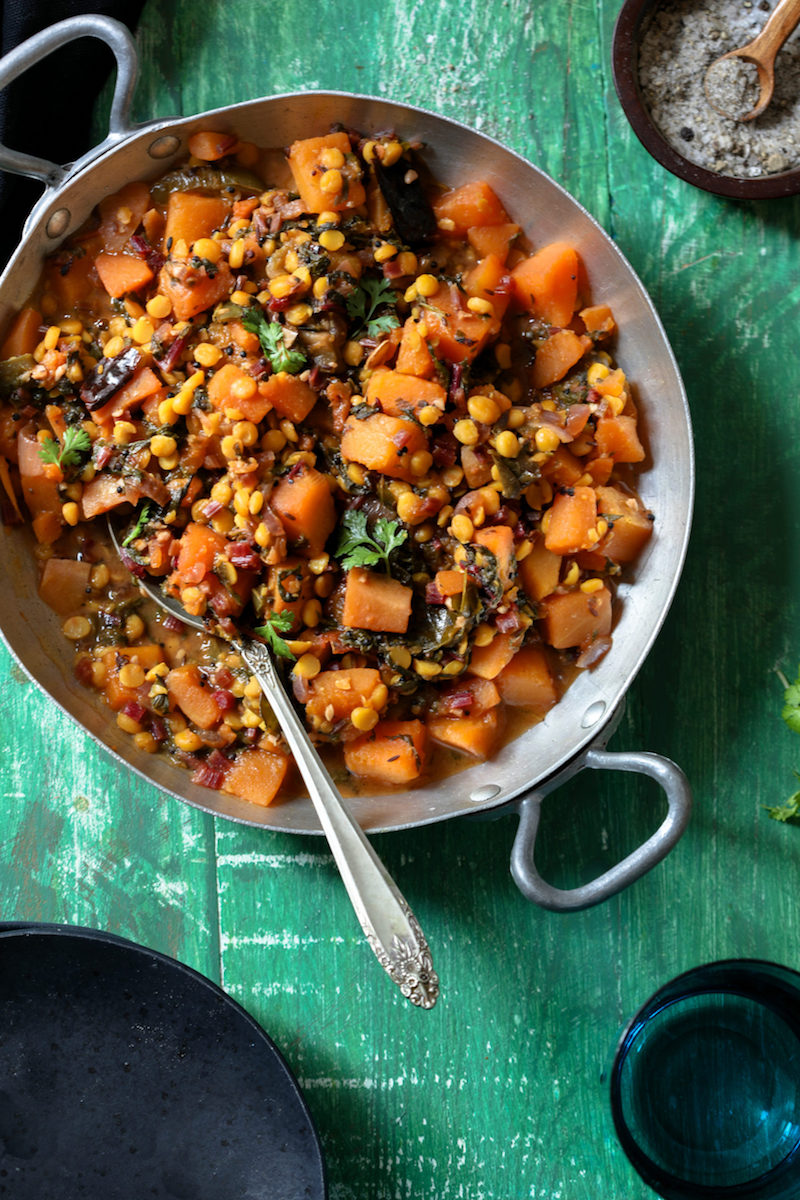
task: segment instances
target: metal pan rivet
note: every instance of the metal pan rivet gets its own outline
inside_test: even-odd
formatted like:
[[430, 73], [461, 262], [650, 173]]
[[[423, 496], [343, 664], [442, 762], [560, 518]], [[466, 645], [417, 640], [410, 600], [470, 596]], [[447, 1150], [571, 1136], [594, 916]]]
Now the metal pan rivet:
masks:
[[46, 225], [46, 233], [48, 237], [53, 238], [61, 236], [68, 228], [71, 216], [70, 211], [65, 208], [60, 208], [51, 214]]
[[175, 153], [180, 148], [180, 139], [173, 135], [163, 135], [150, 144], [148, 148], [148, 152], [151, 157], [155, 159], [164, 159]]
[[470, 801], [477, 804], [485, 803], [497, 796], [501, 790], [499, 785], [487, 785], [468, 794]]
[[601, 700], [597, 700], [590, 705], [586, 710], [583, 716], [581, 723], [582, 728], [590, 728], [596, 724], [604, 716], [607, 706], [605, 701]]

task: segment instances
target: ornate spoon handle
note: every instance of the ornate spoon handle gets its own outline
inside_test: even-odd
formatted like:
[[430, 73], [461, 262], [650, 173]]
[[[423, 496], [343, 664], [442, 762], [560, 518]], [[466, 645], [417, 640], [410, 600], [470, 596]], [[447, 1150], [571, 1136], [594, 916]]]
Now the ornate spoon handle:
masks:
[[261, 643], [242, 637], [235, 639], [234, 645], [258, 681], [279, 722], [305, 783], [359, 922], [376, 957], [403, 995], [416, 1005], [425, 1009], [433, 1007], [439, 992], [439, 981], [433, 967], [431, 954], [419, 924], [360, 827], [350, 814], [286, 694], [267, 647]]

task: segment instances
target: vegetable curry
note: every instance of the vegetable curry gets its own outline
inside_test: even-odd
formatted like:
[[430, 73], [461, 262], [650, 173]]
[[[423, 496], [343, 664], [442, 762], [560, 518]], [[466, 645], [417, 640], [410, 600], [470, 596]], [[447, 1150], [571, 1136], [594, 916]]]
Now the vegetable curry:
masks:
[[[204, 131], [190, 137], [188, 163], [155, 182], [133, 182], [100, 202], [91, 220], [47, 262], [38, 289], [10, 326], [0, 352], [0, 465], [6, 522], [32, 524], [43, 598], [61, 615], [80, 681], [98, 690], [142, 752], [166, 752], [187, 766], [198, 783], [264, 805], [291, 791], [291, 762], [272, 715], [224, 633], [240, 626], [268, 643], [313, 737], [354, 780], [395, 787], [495, 754], [516, 710], [537, 721], [558, 701], [577, 670], [589, 669], [611, 648], [614, 584], [651, 537], [653, 518], [637, 497], [634, 473], [645, 458], [631, 386], [611, 355], [616, 324], [609, 306], [590, 303], [583, 265], [569, 243], [530, 245], [492, 187], [480, 179], [446, 191], [427, 181], [422, 146], [339, 128], [295, 142], [273, 177], [266, 174], [270, 157], [232, 134]], [[206, 637], [143, 603], [135, 579], [147, 576], [209, 626]], [[106, 515], [119, 524], [123, 562], [108, 554]]]

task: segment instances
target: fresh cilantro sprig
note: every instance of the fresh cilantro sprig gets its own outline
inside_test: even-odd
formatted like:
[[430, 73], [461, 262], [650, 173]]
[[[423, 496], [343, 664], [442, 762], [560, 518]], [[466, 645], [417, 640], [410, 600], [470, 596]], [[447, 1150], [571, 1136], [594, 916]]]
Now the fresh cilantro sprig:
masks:
[[258, 336], [264, 355], [268, 360], [273, 371], [297, 374], [306, 366], [306, 357], [299, 349], [287, 347], [284, 341], [282, 328], [278, 322], [268, 322], [261, 310], [251, 307], [243, 310], [241, 320], [245, 328]]
[[393, 551], [403, 544], [407, 538], [407, 531], [401, 528], [398, 522], [379, 517], [375, 522], [372, 536], [368, 531], [366, 513], [360, 510], [350, 509], [345, 513], [342, 521], [343, 531], [335, 555], [345, 570], [360, 566], [369, 567], [382, 562], [387, 573], [391, 573], [390, 557]]
[[254, 632], [265, 639], [272, 651], [280, 657], [295, 660], [295, 656], [284, 639], [279, 635], [290, 631], [293, 623], [293, 614], [288, 610], [284, 610], [278, 613], [273, 612], [268, 614], [264, 625], [255, 628]]
[[[354, 340], [361, 336], [375, 337], [382, 332], [387, 332], [401, 324], [394, 310], [397, 302], [397, 294], [384, 278], [375, 277], [361, 280], [356, 288], [348, 295], [346, 303], [348, 318], [357, 324], [352, 334]], [[379, 308], [386, 308], [391, 310], [376, 315]]]
[[82, 455], [89, 453], [91, 449], [91, 441], [89, 435], [83, 428], [76, 426], [68, 426], [65, 432], [63, 442], [59, 443], [56, 439], [49, 438], [40, 444], [39, 455], [44, 463], [57, 465], [62, 470], [80, 465]]
[[[781, 806], [764, 806], [769, 816], [776, 821], [793, 824], [800, 824], [800, 790], [796, 790]], [[795, 777], [800, 781], [800, 773], [794, 771]]]
[[[790, 683], [781, 670], [776, 667], [776, 673], [784, 687], [782, 717], [787, 726], [796, 733], [800, 733], [800, 670], [795, 681]], [[800, 824], [800, 790], [796, 790], [783, 804], [776, 806], [763, 805], [769, 816], [773, 819], [783, 823]], [[800, 773], [794, 770], [795, 777], [800, 781]]]
[[121, 545], [126, 548], [141, 535], [150, 518], [154, 508], [153, 504], [147, 500], [143, 506], [138, 516], [136, 523], [123, 540]]

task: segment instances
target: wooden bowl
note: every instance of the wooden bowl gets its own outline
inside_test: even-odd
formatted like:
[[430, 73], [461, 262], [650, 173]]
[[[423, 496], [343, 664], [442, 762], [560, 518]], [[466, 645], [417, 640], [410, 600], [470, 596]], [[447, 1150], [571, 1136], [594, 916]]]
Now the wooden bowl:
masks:
[[612, 72], [618, 97], [628, 120], [641, 143], [655, 159], [677, 177], [703, 190], [719, 195], [742, 200], [768, 199], [800, 193], [800, 166], [784, 172], [752, 178], [739, 178], [710, 171], [695, 164], [679, 153], [666, 139], [652, 119], [641, 90], [638, 68], [639, 44], [646, 17], [657, 6], [658, 0], [625, 0], [618, 15], [612, 41]]

